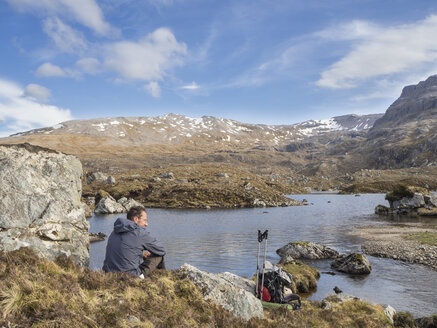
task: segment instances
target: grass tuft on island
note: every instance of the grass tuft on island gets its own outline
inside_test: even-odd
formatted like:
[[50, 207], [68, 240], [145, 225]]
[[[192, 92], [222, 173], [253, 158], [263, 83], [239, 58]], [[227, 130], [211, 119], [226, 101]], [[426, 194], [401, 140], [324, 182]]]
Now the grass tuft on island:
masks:
[[93, 271], [77, 267], [70, 258], [60, 257], [55, 262], [38, 258], [31, 249], [23, 248], [9, 253], [0, 252], [0, 326], [17, 327], [178, 327], [303, 327], [391, 327], [381, 305], [374, 305], [361, 301], [349, 301], [332, 304], [332, 309], [321, 309], [321, 302], [313, 301], [304, 301], [301, 311], [290, 311], [285, 308], [268, 309], [264, 311], [265, 319], [252, 319], [247, 322], [237, 319], [225, 310], [209, 301], [204, 301], [201, 293], [189, 279], [180, 277], [172, 271], [158, 271], [143, 281], [130, 274], [106, 274], [101, 271]]
[[299, 261], [295, 261], [284, 264], [281, 264], [283, 270], [293, 275], [293, 292], [301, 293], [306, 294], [315, 291], [317, 288], [317, 281], [320, 277], [320, 273], [318, 269], [305, 264]]
[[413, 232], [411, 233], [407, 233], [402, 235], [402, 239], [403, 238], [407, 240], [413, 240], [418, 242], [422, 244], [425, 244], [433, 246], [437, 246], [437, 232]]

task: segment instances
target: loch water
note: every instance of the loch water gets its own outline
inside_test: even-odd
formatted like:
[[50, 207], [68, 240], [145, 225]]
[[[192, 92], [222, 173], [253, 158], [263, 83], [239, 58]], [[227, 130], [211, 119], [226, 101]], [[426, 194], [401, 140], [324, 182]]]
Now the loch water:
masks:
[[[269, 229], [267, 244], [267, 260], [276, 264], [279, 260], [276, 250], [291, 241], [305, 240], [323, 244], [343, 253], [360, 251], [361, 239], [348, 233], [361, 226], [384, 224], [398, 224], [399, 222], [374, 215], [374, 207], [379, 204], [387, 205], [383, 194], [341, 195], [333, 194], [309, 194], [307, 195], [290, 195], [297, 200], [307, 199], [309, 205], [289, 207], [222, 210], [188, 210], [148, 209], [149, 230], [166, 248], [166, 265], [168, 269], [177, 268], [184, 263], [189, 263], [203, 270], [216, 273], [227, 271], [243, 276], [249, 277], [255, 274], [258, 243], [256, 231]], [[424, 266], [368, 256], [373, 268], [371, 274], [364, 276], [354, 276], [336, 272], [336, 275], [321, 274], [316, 292], [309, 298], [319, 300], [333, 293], [332, 288], [338, 285], [345, 293], [354, 295], [371, 302], [391, 305], [398, 311], [408, 311], [416, 317], [426, 316], [437, 313], [437, 272]], [[109, 236], [113, 228], [114, 220], [121, 215], [94, 215], [90, 220], [90, 232], [103, 232]], [[106, 240], [90, 245], [90, 268], [96, 270], [101, 269], [105, 254]], [[330, 267], [330, 259], [307, 262], [322, 272], [333, 271]], [[437, 219], [422, 220], [425, 225], [433, 226], [437, 225]], [[262, 252], [265, 245], [263, 241]]]

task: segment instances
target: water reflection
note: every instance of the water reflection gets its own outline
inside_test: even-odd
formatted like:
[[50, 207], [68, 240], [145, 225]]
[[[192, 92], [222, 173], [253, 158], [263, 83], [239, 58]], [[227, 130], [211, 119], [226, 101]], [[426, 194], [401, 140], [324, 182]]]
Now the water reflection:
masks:
[[[386, 204], [383, 194], [362, 195], [358, 197], [347, 195], [319, 194], [318, 195], [297, 195], [292, 197], [299, 200], [306, 199], [315, 205], [293, 207], [258, 209], [219, 210], [178, 210], [148, 209], [149, 229], [165, 246], [167, 251], [166, 262], [168, 268], [176, 268], [186, 262], [206, 271], [215, 272], [228, 271], [244, 276], [252, 276], [256, 269], [257, 241], [257, 230], [269, 230], [267, 253], [267, 259], [275, 264], [279, 259], [275, 251], [290, 241], [307, 240], [323, 244], [345, 253], [360, 250], [361, 239], [345, 234], [357, 227], [372, 224], [387, 224], [373, 214], [376, 204]], [[322, 274], [318, 284], [318, 291], [310, 298], [320, 299], [332, 293], [332, 288], [337, 285], [345, 292], [379, 303], [389, 303], [399, 311], [409, 311], [417, 316], [431, 314], [437, 312], [437, 273], [425, 267], [407, 264], [389, 259], [381, 259], [370, 257], [374, 271], [368, 276], [358, 278], [343, 274], [330, 275]], [[96, 216], [90, 220], [90, 232], [103, 232], [110, 235], [114, 222], [118, 215]], [[92, 269], [100, 269], [104, 258], [106, 241], [91, 244], [90, 257], [90, 265]], [[318, 261], [311, 263], [322, 271], [331, 271], [329, 261]], [[425, 219], [426, 224], [435, 224], [431, 219]]]

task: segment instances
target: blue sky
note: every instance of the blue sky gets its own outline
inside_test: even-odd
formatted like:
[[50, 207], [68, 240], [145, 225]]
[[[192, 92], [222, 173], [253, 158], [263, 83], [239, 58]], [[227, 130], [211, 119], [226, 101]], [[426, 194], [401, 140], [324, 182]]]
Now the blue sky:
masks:
[[290, 124], [312, 119], [322, 119], [350, 113], [362, 114], [381, 113], [398, 97], [404, 85], [414, 84], [437, 72], [437, 1], [385, 0], [305, 0], [237, 0], [18, 0], [0, 0], [0, 136], [34, 128], [53, 125], [65, 120], [120, 116], [156, 116], [172, 112], [193, 117], [208, 115], [229, 118], [248, 123]]

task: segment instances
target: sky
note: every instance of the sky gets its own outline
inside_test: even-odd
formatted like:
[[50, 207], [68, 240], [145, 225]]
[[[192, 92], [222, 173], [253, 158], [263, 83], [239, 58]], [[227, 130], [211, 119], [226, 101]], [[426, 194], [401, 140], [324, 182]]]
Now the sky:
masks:
[[341, 115], [383, 113], [400, 94], [403, 86], [417, 83], [437, 73], [437, 0], [304, 0], [36, 0], [0, 0], [0, 137], [73, 119], [130, 116], [155, 116], [175, 113], [191, 117], [212, 116], [232, 119], [247, 123], [272, 124], [291, 124], [313, 119], [324, 119]]

